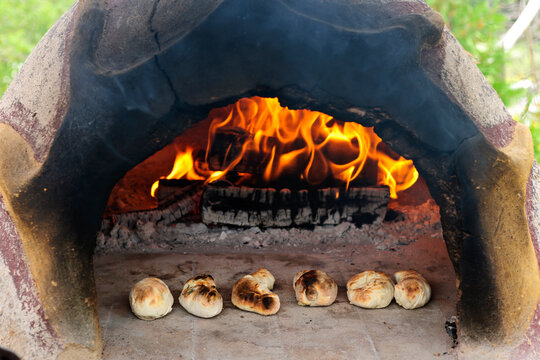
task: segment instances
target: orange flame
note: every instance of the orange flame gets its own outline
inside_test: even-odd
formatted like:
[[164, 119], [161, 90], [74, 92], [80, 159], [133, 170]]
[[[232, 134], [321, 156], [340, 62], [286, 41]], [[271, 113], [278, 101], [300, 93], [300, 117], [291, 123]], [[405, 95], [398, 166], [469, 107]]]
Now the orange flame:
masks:
[[[263, 171], [259, 174], [237, 173], [238, 182], [255, 179], [261, 184], [268, 185], [290, 180], [316, 185], [326, 182], [331, 179], [345, 185], [346, 190], [355, 180], [365, 181], [371, 179], [371, 185], [388, 185], [392, 199], [397, 197], [397, 192], [407, 189], [415, 183], [419, 175], [412, 162], [383, 149], [378, 145], [383, 141], [374, 133], [373, 128], [364, 127], [356, 123], [338, 121], [328, 115], [318, 112], [306, 110], [291, 110], [281, 107], [277, 98], [252, 97], [242, 99], [225, 109], [231, 110], [224, 116], [215, 115], [210, 125], [204, 162], [194, 156], [198, 151], [192, 148], [179, 149], [171, 172], [165, 179], [175, 179], [204, 180], [208, 183], [216, 181], [232, 171], [240, 171], [237, 167], [246, 157], [258, 154], [260, 159], [266, 158]], [[217, 134], [228, 129], [237, 129], [243, 142], [239, 144], [232, 141], [219, 154], [224, 166], [218, 171], [211, 171], [208, 165]], [[151, 193], [154, 197], [158, 186], [158, 180], [152, 186]]]
[[[179, 179], [184, 178], [191, 180], [205, 180], [206, 176], [199, 174], [196, 170], [194, 164], [193, 156], [194, 150], [189, 147], [183, 151], [177, 148], [177, 152], [173, 168], [168, 176], [167, 176], [162, 179]], [[154, 182], [151, 188], [151, 196], [154, 197], [156, 192], [159, 185], [159, 180]]]

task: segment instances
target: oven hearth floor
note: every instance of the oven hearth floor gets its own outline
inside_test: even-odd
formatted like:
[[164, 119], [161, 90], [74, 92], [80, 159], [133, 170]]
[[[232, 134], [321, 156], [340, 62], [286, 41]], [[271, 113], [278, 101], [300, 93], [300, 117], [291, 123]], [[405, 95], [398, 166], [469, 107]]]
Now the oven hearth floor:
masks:
[[[422, 238], [396, 251], [381, 250], [365, 245], [341, 245], [336, 248], [307, 248], [284, 246], [259, 250], [249, 248], [187, 247], [180, 252], [168, 253], [119, 253], [96, 255], [95, 260], [95, 273], [104, 348], [103, 360], [122, 359], [313, 359], [456, 359], [456, 354], [451, 341], [445, 330], [445, 321], [455, 314], [455, 276], [442, 239]], [[406, 310], [393, 303], [385, 309], [369, 310], [354, 307], [347, 302], [345, 284], [350, 276], [363, 270], [376, 269], [389, 273], [413, 267], [425, 276], [432, 286], [433, 298], [425, 307], [415, 310]], [[281, 308], [277, 315], [266, 317], [236, 309], [230, 301], [232, 286], [237, 279], [264, 266], [273, 273], [276, 279], [274, 291], [280, 296]], [[158, 276], [167, 283], [175, 299], [173, 311], [164, 318], [149, 322], [137, 319], [130, 311], [128, 300], [129, 290], [134, 283], [147, 276]], [[192, 276], [201, 273], [212, 273], [224, 300], [224, 308], [221, 314], [211, 319], [201, 319], [187, 313], [178, 303], [178, 296], [185, 281]], [[292, 287], [292, 279], [296, 272], [314, 268], [326, 271], [340, 285], [336, 302], [328, 307], [310, 308], [297, 305]]]

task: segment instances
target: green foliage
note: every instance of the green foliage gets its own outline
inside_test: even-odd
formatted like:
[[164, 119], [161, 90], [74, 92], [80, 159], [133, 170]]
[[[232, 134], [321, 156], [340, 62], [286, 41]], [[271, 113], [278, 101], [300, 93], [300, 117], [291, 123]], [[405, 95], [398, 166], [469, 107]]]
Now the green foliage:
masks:
[[517, 100], [525, 95], [525, 91], [521, 89], [512, 89], [505, 76], [505, 66], [506, 58], [504, 50], [498, 43], [500, 39], [506, 31], [508, 20], [501, 10], [503, 2], [498, 0], [427, 0], [428, 4], [442, 15], [448, 27], [456, 37], [465, 50], [469, 52], [480, 69], [497, 92], [505, 104], [509, 106]]
[[0, 95], [2, 95], [23, 62], [41, 38], [63, 13], [73, 4], [75, 0], [57, 0], [53, 1], [37, 0], [0, 0]]
[[532, 135], [533, 139], [533, 143], [536, 161], [540, 163], [540, 109], [535, 110], [531, 110], [531, 107], [534, 95], [540, 96], [538, 94], [528, 93], [527, 103], [524, 111], [520, 118], [520, 121], [528, 125]]
[[516, 2], [516, 0], [425, 0], [431, 7], [441, 13], [448, 27], [456, 37], [460, 43], [471, 55], [480, 69], [497, 92], [507, 107], [518, 106], [520, 114], [516, 115], [516, 119], [528, 125], [533, 135], [536, 158], [540, 163], [540, 114], [531, 112], [530, 107], [532, 99], [538, 94], [532, 93], [526, 89], [514, 86], [517, 81], [527, 78], [530, 66], [524, 41], [517, 43], [511, 53], [505, 53], [502, 47], [498, 44], [500, 39], [510, 27], [511, 23], [504, 13], [503, 5]]
[[533, 137], [535, 154], [536, 159], [540, 164], [540, 122], [538, 121], [532, 121], [529, 127], [531, 131]]

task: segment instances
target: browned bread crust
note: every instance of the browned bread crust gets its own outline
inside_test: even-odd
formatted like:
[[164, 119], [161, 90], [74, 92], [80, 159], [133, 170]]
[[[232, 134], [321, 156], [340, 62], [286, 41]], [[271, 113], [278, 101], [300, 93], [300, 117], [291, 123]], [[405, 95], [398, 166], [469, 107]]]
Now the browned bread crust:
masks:
[[174, 300], [167, 285], [158, 278], [145, 278], [134, 285], [130, 292], [129, 298], [132, 311], [138, 318], [145, 320], [153, 320], [165, 316], [171, 311]]
[[414, 270], [407, 270], [403, 271], [399, 271], [394, 274], [397, 282], [394, 295], [396, 302], [403, 307], [407, 309], [415, 309], [423, 306], [430, 300], [431, 294], [431, 289], [428, 283], [424, 277]]
[[270, 290], [272, 290], [275, 282], [275, 279], [273, 275], [267, 269], [263, 268], [259, 268], [258, 270], [250, 274], [252, 276], [260, 283], [264, 284]]
[[[237, 307], [243, 310], [257, 313], [263, 315], [273, 315], [280, 309], [280, 301], [278, 296], [270, 291], [268, 287], [268, 282], [257, 275], [263, 270], [272, 276], [269, 271], [265, 269], [260, 269], [256, 272], [245, 276], [238, 280], [235, 284], [232, 291], [232, 303]], [[271, 285], [273, 286], [273, 275], [272, 277]]]
[[222, 297], [217, 290], [215, 282], [211, 275], [203, 274], [194, 277], [188, 280], [184, 286], [179, 299], [180, 304], [190, 313], [199, 317], [208, 318], [215, 316], [221, 312], [223, 305], [223, 301]]
[[368, 270], [351, 277], [347, 283], [347, 295], [351, 304], [365, 308], [384, 308], [390, 304], [394, 296], [394, 284], [390, 277], [384, 273], [371, 270]]
[[335, 281], [326, 273], [320, 270], [306, 270], [296, 274], [294, 278], [293, 285], [298, 304], [304, 306], [327, 306], [332, 304], [335, 300], [337, 295], [338, 287]]

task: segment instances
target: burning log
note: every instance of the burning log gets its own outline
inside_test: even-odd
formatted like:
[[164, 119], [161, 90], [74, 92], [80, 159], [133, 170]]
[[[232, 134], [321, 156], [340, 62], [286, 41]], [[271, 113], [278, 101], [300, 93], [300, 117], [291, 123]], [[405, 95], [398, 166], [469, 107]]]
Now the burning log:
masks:
[[[277, 143], [275, 138], [261, 136], [260, 142], [266, 144], [265, 148], [258, 148], [257, 151], [253, 149], [244, 149], [244, 145], [246, 141], [253, 141], [254, 135], [239, 127], [229, 126], [218, 129], [215, 133], [214, 139], [208, 153], [207, 161], [209, 169], [213, 171], [222, 171], [227, 169], [235, 159], [239, 160], [238, 164], [234, 167], [234, 171], [241, 173], [262, 174], [271, 157], [270, 149]], [[203, 160], [204, 153], [198, 155], [199, 161]]]
[[234, 186], [225, 187], [210, 185], [203, 192], [201, 200], [201, 216], [204, 224], [225, 224], [241, 226], [281, 227], [315, 225], [336, 225], [344, 221], [352, 222], [359, 224], [379, 222], [383, 220], [386, 213], [390, 190], [386, 187], [367, 187], [351, 188], [347, 191], [337, 188], [331, 188], [293, 191], [285, 189], [238, 187]]
[[159, 181], [159, 186], [156, 192], [156, 196], [158, 200], [158, 209], [170, 209], [178, 219], [190, 213], [196, 212], [200, 200], [204, 181], [182, 180], [171, 180], [163, 179]]
[[[118, 228], [137, 229], [140, 224], [152, 224], [152, 228], [158, 224], [165, 226], [172, 225], [189, 216], [198, 214], [198, 207], [200, 200], [204, 183], [203, 181], [161, 179], [156, 193], [156, 197], [158, 201], [158, 208], [153, 210], [122, 213], [112, 215], [109, 224], [113, 224]], [[149, 239], [149, 235], [143, 235], [142, 238]]]
[[[196, 154], [196, 160], [199, 164], [204, 163], [207, 168], [212, 171], [224, 171], [228, 169], [235, 160], [239, 162], [230, 169], [237, 173], [248, 173], [254, 175], [262, 175], [269, 163], [272, 157], [272, 149], [281, 149], [284, 144], [279, 144], [279, 140], [275, 137], [261, 136], [257, 139], [258, 146], [246, 146], [247, 142], [255, 143], [254, 139], [255, 135], [239, 127], [231, 126], [226, 126], [216, 130], [212, 144], [206, 157], [204, 150]], [[366, 158], [362, 170], [355, 180], [355, 184], [361, 186], [377, 183], [378, 167], [378, 163], [377, 159], [371, 158]], [[325, 139], [317, 139], [317, 143], [321, 143]], [[307, 164], [308, 157], [305, 160]]]

